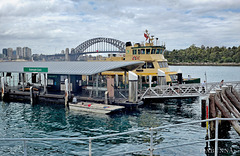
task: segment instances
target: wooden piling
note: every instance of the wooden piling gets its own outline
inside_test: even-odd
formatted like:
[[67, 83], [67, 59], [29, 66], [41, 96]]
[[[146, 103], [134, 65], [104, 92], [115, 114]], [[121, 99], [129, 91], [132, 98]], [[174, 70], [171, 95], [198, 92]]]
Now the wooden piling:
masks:
[[[217, 95], [216, 97], [215, 95], [215, 103], [218, 108], [222, 113], [223, 116], [227, 118], [233, 118], [233, 117], [228, 110], [220, 100]], [[240, 135], [240, 127], [237, 121], [229, 121], [237, 133]]]
[[[205, 120], [206, 118], [206, 99], [202, 99], [201, 102], [201, 120]], [[201, 125], [201, 127], [206, 127], [206, 122], [202, 122]]]
[[1, 95], [2, 101], [4, 98], [4, 94], [5, 90], [4, 86], [5, 87], [4, 77], [2, 77], [1, 80]]
[[[217, 110], [214, 99], [216, 95], [216, 92], [215, 91], [211, 91], [210, 93], [209, 100], [209, 116], [210, 120], [212, 118], [216, 118], [217, 114]], [[215, 121], [210, 121], [209, 127], [210, 133], [209, 131], [209, 136], [206, 137], [209, 137], [210, 139], [214, 139], [215, 137]], [[212, 142], [214, 141], [210, 142], [210, 147], [212, 147], [213, 149], [214, 145], [214, 142]], [[207, 134], [208, 136], [208, 132], [207, 130]], [[207, 144], [206, 146], [208, 146]]]
[[209, 105], [210, 109], [209, 107], [210, 113], [210, 118], [216, 118], [217, 114], [216, 111], [216, 107], [215, 103], [214, 98], [216, 94], [216, 92], [210, 92], [209, 103]]
[[33, 87], [31, 85], [30, 90], [30, 101], [31, 105], [34, 105], [34, 100], [33, 91]]
[[225, 92], [228, 87], [227, 86], [223, 86], [222, 88], [221, 99], [223, 103], [226, 107], [236, 118], [240, 118], [240, 113], [238, 111], [227, 97], [225, 93]]
[[232, 88], [232, 92], [235, 97], [236, 97], [239, 102], [240, 102], [240, 96], [235, 89]]
[[69, 94], [68, 91], [69, 87], [68, 89], [68, 79], [65, 79], [65, 107], [68, 107], [68, 101], [69, 103], [68, 98]]
[[231, 94], [230, 87], [228, 87], [225, 92], [227, 96], [232, 103], [237, 109], [240, 113], [240, 103], [232, 93]]

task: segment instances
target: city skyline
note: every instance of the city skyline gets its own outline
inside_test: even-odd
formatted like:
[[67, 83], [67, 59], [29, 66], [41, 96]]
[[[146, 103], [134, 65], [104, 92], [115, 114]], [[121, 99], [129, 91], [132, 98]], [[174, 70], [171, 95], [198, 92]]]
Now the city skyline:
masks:
[[61, 53], [61, 50], [68, 48], [75, 48], [80, 44], [86, 40], [98, 37], [103, 37], [114, 38], [125, 42], [130, 41], [135, 42], [141, 42], [145, 40], [143, 34], [147, 28], [152, 36], [158, 37], [160, 43], [165, 42], [167, 50], [180, 49], [184, 49], [194, 44], [197, 46], [203, 45], [212, 47], [217, 46], [227, 46], [225, 47], [239, 46], [240, 42], [240, 34], [239, 30], [240, 20], [240, 1], [230, 0], [226, 1], [222, 0], [197, 0], [193, 1], [187, 0], [173, 1], [163, 0], [159, 1], [155, 0], [151, 1], [141, 0], [126, 1], [122, 0], [110, 1], [106, 0], [98, 1], [94, 0], [92, 1], [84, 0], [80, 1], [72, 0], [47, 0], [43, 1], [23, 0], [0, 1], [0, 49], [11, 47], [31, 47], [33, 54], [50, 54]]
[[4, 59], [10, 60], [23, 59], [31, 59], [32, 57], [32, 52], [31, 48], [27, 47], [16, 47], [15, 49], [11, 47], [7, 47], [9, 48], [4, 48], [2, 49], [2, 53], [0, 53], [0, 54], [4, 55], [1, 57]]

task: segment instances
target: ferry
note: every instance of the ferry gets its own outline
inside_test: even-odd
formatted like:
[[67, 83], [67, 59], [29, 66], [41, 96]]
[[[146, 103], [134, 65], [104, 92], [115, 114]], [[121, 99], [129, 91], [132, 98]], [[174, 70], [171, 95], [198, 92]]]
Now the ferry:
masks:
[[[165, 73], [166, 82], [167, 84], [172, 83], [179, 83], [179, 81], [178, 75], [178, 71], [170, 71], [167, 59], [164, 58], [164, 53], [166, 49], [165, 45], [160, 45], [162, 46], [157, 45], [158, 38], [156, 38], [156, 45], [154, 45], [154, 36], [150, 36], [147, 29], [144, 34], [146, 41], [145, 46], [144, 44], [136, 43], [133, 46], [131, 42], [126, 42], [126, 50], [125, 54], [108, 54], [108, 56], [105, 61], [143, 61], [146, 63], [141, 67], [140, 67], [133, 71], [135, 73], [140, 77], [142, 78], [142, 80], [143, 84], [148, 82], [149, 76], [150, 75], [152, 75], [152, 83], [157, 82], [158, 70], [159, 69]], [[181, 83], [200, 83], [200, 78], [191, 78], [190, 76], [187, 78], [180, 78], [182, 82], [180, 82]], [[111, 72], [105, 72], [101, 74], [103, 75], [123, 75], [123, 73], [109, 71]]]

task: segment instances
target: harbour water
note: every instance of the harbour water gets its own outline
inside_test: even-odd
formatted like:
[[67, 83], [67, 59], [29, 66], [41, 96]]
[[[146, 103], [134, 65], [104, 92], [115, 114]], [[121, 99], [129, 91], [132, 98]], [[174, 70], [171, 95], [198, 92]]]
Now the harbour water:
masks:
[[[162, 103], [155, 103], [132, 112], [127, 112], [108, 116], [89, 113], [69, 112], [64, 107], [49, 105], [37, 105], [33, 107], [27, 103], [15, 103], [17, 102], [6, 103], [0, 102], [0, 138], [53, 138], [64, 137], [68, 138], [75, 137], [86, 137], [97, 136], [116, 133], [174, 124], [200, 120], [200, 100], [190, 101], [192, 100], [182, 100], [181, 105], [177, 105], [175, 100]], [[104, 138], [93, 141], [92, 150], [93, 155], [110, 155], [110, 153], [132, 151], [149, 147], [149, 133], [135, 133], [137, 134], [119, 136], [114, 138]], [[31, 141], [27, 143], [27, 150], [29, 155], [88, 155], [88, 140], [76, 140], [74, 141]], [[180, 143], [185, 143], [204, 139], [206, 134], [206, 129], [201, 127], [199, 124], [185, 126], [160, 130], [154, 134], [154, 145], [159, 146], [167, 146]], [[171, 66], [170, 69], [175, 70], [181, 69], [185, 78], [188, 74], [194, 77], [200, 77], [204, 81], [206, 72], [208, 82], [219, 82], [223, 79], [226, 81], [240, 81], [240, 67], [225, 67], [175, 66]], [[205, 143], [201, 143], [182, 147], [177, 147], [154, 151], [156, 155], [205, 155]], [[23, 155], [23, 142], [0, 142], [0, 155]], [[240, 149], [237, 143], [233, 142], [231, 149], [236, 155]], [[238, 136], [233, 130], [229, 132], [232, 139]]]

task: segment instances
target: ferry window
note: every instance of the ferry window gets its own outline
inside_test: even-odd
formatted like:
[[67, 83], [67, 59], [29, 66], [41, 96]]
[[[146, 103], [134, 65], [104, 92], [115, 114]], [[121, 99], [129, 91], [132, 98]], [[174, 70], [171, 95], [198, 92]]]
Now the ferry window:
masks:
[[140, 56], [141, 52], [140, 49], [138, 49], [138, 53]]
[[146, 54], [150, 54], [150, 49], [146, 49]]
[[152, 62], [147, 62], [147, 68], [154, 68], [154, 66]]
[[159, 64], [160, 69], [161, 68], [165, 68], [168, 67], [168, 63], [166, 62], [158, 62]]
[[161, 48], [160, 50], [160, 54], [162, 54], [163, 50]]
[[164, 67], [168, 67], [168, 63], [167, 62], [163, 62], [164, 66]]
[[155, 54], [155, 51], [157, 50], [153, 49], [152, 48], [151, 54]]
[[157, 49], [156, 54], [159, 54], [160, 53], [160, 49]]
[[142, 76], [142, 81], [143, 83], [147, 81], [146, 80], [145, 76]]
[[145, 49], [141, 49], [141, 54], [145, 54]]
[[133, 55], [136, 55], [137, 53], [137, 51], [135, 50], [133, 50]]
[[157, 82], [157, 76], [152, 76], [152, 81], [155, 85]]
[[141, 67], [144, 69], [146, 69], [146, 63]]
[[170, 75], [171, 81], [176, 81], [177, 80], [177, 76], [175, 75]]
[[159, 67], [162, 68], [163, 68], [163, 66], [162, 62], [157, 62], [159, 63]]

